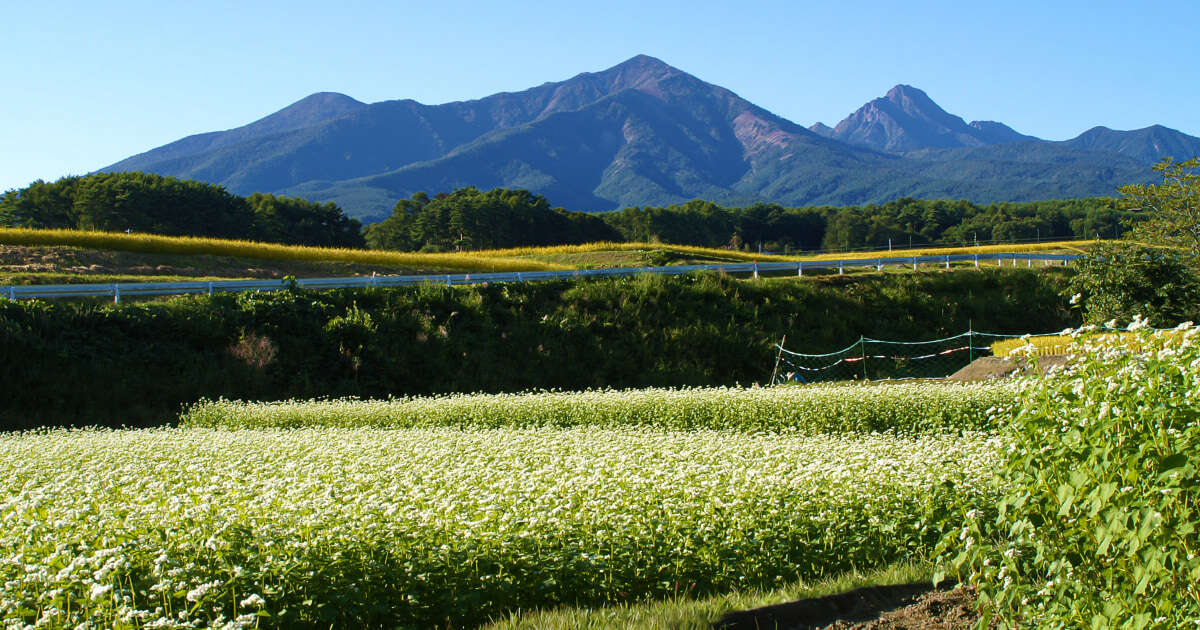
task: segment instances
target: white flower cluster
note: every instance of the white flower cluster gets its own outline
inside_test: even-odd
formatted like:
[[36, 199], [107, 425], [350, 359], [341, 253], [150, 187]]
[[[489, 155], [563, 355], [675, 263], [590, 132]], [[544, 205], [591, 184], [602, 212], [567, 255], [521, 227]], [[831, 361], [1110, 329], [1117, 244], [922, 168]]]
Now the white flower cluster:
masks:
[[[55, 431], [0, 435], [0, 616], [12, 627], [252, 627], [266, 613], [274, 624], [332, 622], [304, 615], [361, 602], [362, 611], [341, 610], [333, 625], [353, 625], [387, 604], [388, 625], [428, 626], [450, 614], [485, 616], [532, 603], [661, 595], [677, 584], [703, 582], [722, 589], [753, 584], [806, 567], [829, 569], [896, 557], [937, 540], [923, 523], [929, 504], [963, 498], [981, 504], [995, 496], [987, 481], [999, 458], [992, 435], [964, 432], [949, 436], [751, 434], [742, 432], [583, 427], [566, 429], [375, 429]], [[540, 602], [525, 602], [516, 593], [539, 593]]]
[[443, 426], [490, 427], [646, 426], [675, 429], [719, 429], [815, 433], [876, 431], [933, 432], [963, 428], [982, 429], [993, 427], [984, 409], [1011, 403], [1018, 395], [1014, 384], [991, 382], [967, 384], [935, 383], [902, 383], [870, 386], [854, 385], [754, 388], [708, 388], [612, 390], [510, 394], [480, 394], [406, 398], [383, 401], [333, 400], [251, 403], [220, 400], [198, 403], [182, 416], [184, 425], [227, 428], [372, 427], [398, 428]]

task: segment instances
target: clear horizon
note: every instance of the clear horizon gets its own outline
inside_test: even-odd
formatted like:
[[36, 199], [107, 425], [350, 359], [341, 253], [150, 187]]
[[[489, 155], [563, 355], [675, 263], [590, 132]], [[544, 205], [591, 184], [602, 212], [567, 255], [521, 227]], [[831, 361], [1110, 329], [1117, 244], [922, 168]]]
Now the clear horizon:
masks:
[[454, 2], [434, 7], [355, 2], [337, 7], [311, 2], [214, 3], [182, 7], [139, 0], [115, 7], [80, 3], [17, 6], [4, 11], [12, 27], [0, 43], [9, 89], [0, 107], [0, 191], [91, 171], [193, 134], [236, 128], [270, 114], [315, 92], [340, 92], [365, 103], [410, 98], [428, 104], [477, 99], [602, 70], [645, 53], [806, 127], [818, 121], [831, 126], [898, 83], [922, 89], [945, 110], [966, 120], [994, 120], [1047, 140], [1065, 140], [1097, 125], [1128, 131], [1158, 124], [1200, 137], [1200, 74], [1187, 63], [1200, 48], [1191, 30], [1200, 22], [1200, 3], [1166, 2], [1145, 13], [1116, 2], [1005, 3], [1003, 10], [929, 1], [899, 5], [874, 0], [856, 4], [852, 12], [834, 3], [800, 5], [781, 1], [650, 3], [617, 0], [600, 7], [517, 1], [500, 7], [482, 2]]

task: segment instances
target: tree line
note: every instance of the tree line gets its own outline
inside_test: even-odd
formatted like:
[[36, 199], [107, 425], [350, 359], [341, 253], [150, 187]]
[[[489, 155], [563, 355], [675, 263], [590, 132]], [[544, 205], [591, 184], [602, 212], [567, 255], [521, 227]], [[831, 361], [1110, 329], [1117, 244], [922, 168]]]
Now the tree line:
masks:
[[346, 216], [336, 204], [312, 202], [301, 198], [258, 193], [243, 197], [231, 194], [221, 186], [140, 172], [119, 172], [65, 177], [50, 183], [39, 180], [22, 189], [9, 191], [0, 196], [0, 224], [7, 227], [52, 228], [109, 231], [126, 231], [181, 236], [202, 236], [333, 247], [361, 247], [365, 244], [360, 222]]
[[396, 204], [391, 217], [365, 228], [366, 243], [372, 248], [408, 251], [455, 251], [572, 244], [627, 240], [598, 215], [552, 208], [545, 198], [522, 189], [513, 190], [497, 188], [484, 193], [471, 186], [431, 197], [422, 191]]
[[1117, 199], [1099, 198], [980, 205], [965, 201], [902, 199], [886, 203], [849, 207], [789, 207], [765, 203], [729, 208], [702, 199], [664, 207], [634, 207], [610, 212], [587, 214], [550, 207], [548, 200], [527, 191], [498, 189], [487, 192], [466, 188], [431, 198], [421, 192], [397, 204], [391, 217], [366, 229], [366, 240], [370, 247], [385, 249], [446, 251], [608, 241], [621, 242], [650, 242], [782, 252], [868, 248], [1119, 237], [1139, 215], [1121, 208]]
[[397, 203], [390, 218], [364, 227], [335, 204], [260, 193], [241, 198], [216, 185], [138, 172], [124, 172], [65, 177], [50, 184], [42, 181], [0, 195], [0, 225], [238, 238], [295, 244], [416, 251], [458, 251], [595, 242], [650, 242], [780, 252], [1067, 239], [1117, 238], [1140, 216], [1111, 198], [1076, 199], [978, 205], [967, 201], [900, 199], [882, 204], [845, 207], [788, 207], [766, 203], [732, 208], [701, 200], [662, 207], [635, 207], [600, 213], [576, 212], [553, 206], [546, 198], [526, 190], [497, 188], [486, 192], [470, 187], [431, 196], [421, 192]]
[[888, 203], [846, 207], [789, 207], [762, 203], [740, 208], [725, 208], [709, 202], [695, 201], [666, 207], [630, 208], [603, 215], [604, 220], [630, 241], [652, 241], [744, 249], [763, 248], [775, 252], [941, 245], [1067, 239], [1116, 238], [1125, 231], [1127, 223], [1137, 219], [1137, 214], [1120, 208], [1116, 199], [1104, 198], [1053, 200], [1035, 202], [978, 204], [963, 200], [925, 200], [902, 198]]

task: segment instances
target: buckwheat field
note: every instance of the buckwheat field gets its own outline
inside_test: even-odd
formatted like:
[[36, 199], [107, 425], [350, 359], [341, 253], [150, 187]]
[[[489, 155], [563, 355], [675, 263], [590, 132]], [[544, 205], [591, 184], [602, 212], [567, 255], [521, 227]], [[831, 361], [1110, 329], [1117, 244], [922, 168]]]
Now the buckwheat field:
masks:
[[1014, 395], [1006, 387], [900, 386], [602, 392], [450, 397], [379, 402], [323, 401], [286, 404], [203, 403], [184, 414], [182, 427], [147, 430], [54, 430], [0, 435], [0, 613], [8, 627], [149, 628], [219, 627], [468, 627], [511, 611], [560, 604], [591, 604], [754, 587], [929, 554], [959, 506], [994, 503], [996, 491], [988, 479], [1003, 449], [988, 427], [987, 407]]

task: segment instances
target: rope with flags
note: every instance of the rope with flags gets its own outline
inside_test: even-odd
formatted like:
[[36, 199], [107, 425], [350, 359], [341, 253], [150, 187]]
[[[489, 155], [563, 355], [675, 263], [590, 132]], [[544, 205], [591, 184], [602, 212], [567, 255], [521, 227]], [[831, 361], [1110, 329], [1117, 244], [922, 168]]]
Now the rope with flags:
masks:
[[791, 381], [808, 382], [839, 380], [868, 380], [922, 378], [946, 378], [978, 357], [991, 355], [990, 345], [982, 345], [983, 340], [1018, 338], [1022, 335], [1005, 335], [969, 330], [961, 334], [925, 341], [896, 341], [872, 339], [864, 336], [846, 348], [829, 353], [801, 353], [786, 349], [783, 345], [787, 338], [774, 346], [778, 351], [775, 369], [772, 378], [773, 384]]
[[[800, 353], [785, 348], [786, 336], [775, 347], [778, 352], [771, 379], [772, 385], [793, 381], [804, 383], [826, 381], [904, 379], [914, 378], [929, 379], [947, 378], [979, 357], [991, 356], [995, 341], [1044, 337], [1060, 337], [1071, 330], [1054, 333], [1016, 335], [980, 332], [970, 329], [966, 332], [944, 338], [921, 341], [901, 341], [881, 340], [860, 336], [859, 340], [840, 350], [826, 353]], [[1089, 331], [1118, 332], [1129, 330], [1107, 326], [1088, 326]], [[1042, 348], [1054, 351], [1067, 344], [1047, 344]]]

